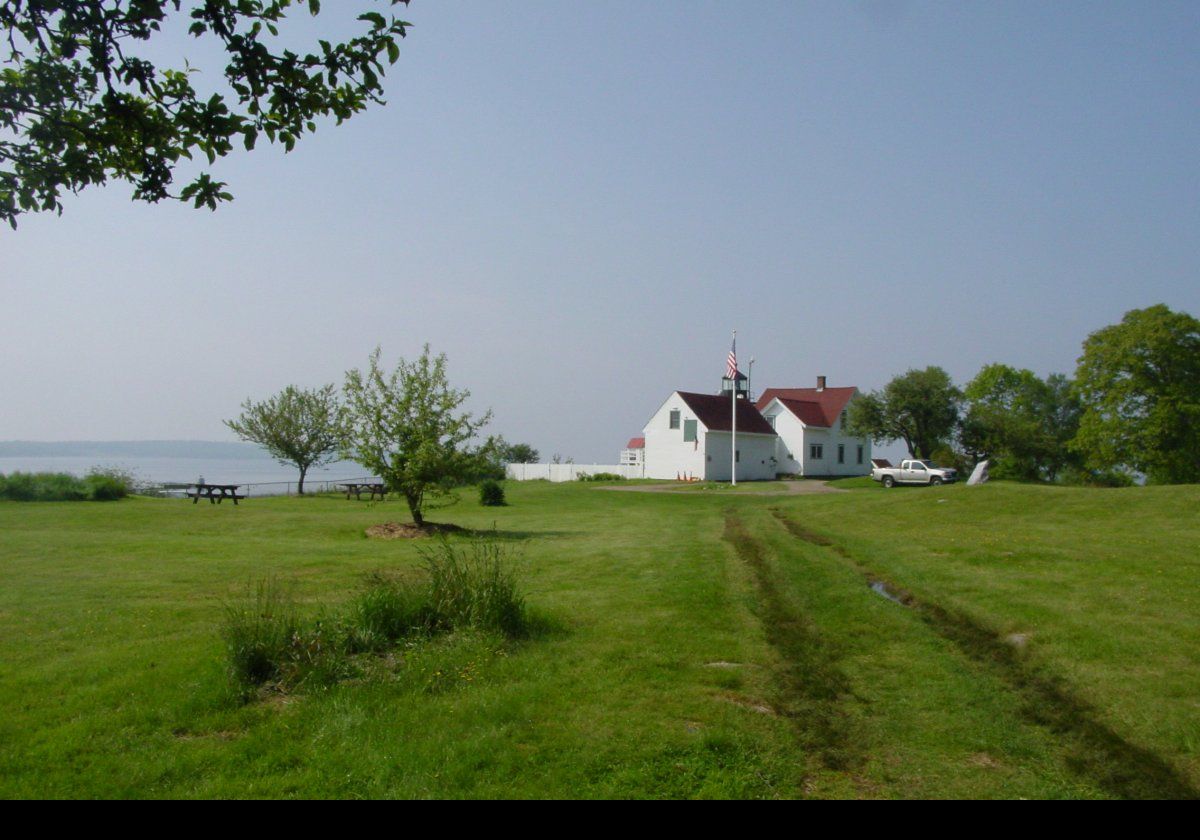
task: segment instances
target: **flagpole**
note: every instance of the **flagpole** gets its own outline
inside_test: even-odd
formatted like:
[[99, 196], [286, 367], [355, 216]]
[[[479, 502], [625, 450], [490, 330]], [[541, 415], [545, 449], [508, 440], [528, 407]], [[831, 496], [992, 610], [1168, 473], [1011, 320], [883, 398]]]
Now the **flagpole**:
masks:
[[[736, 486], [737, 482], [736, 474], [737, 460], [736, 437], [737, 424], [736, 423], [736, 409], [737, 371], [735, 367], [731, 390], [731, 486]], [[736, 347], [736, 329], [733, 332], [733, 346]]]

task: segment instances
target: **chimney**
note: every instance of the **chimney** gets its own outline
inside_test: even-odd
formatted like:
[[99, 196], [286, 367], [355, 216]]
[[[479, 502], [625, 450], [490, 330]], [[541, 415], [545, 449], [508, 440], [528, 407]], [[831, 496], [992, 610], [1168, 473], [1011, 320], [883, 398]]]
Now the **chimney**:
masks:
[[820, 392], [824, 391], [826, 387], [826, 376], [817, 376], [817, 386], [816, 390]]

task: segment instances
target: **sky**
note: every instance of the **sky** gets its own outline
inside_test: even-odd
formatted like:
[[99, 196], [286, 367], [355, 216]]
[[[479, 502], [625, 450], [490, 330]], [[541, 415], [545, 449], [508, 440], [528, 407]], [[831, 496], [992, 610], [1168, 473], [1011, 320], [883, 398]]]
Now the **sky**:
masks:
[[[237, 197], [217, 211], [130, 202], [130, 188], [121, 182], [66, 197], [64, 214], [25, 216], [16, 231], [0, 230], [0, 440], [234, 439], [221, 420], [286, 386], [338, 383], [379, 345], [388, 365], [431, 348], [447, 354], [451, 383], [470, 391], [473, 410], [494, 412], [490, 431], [581, 463], [610, 463], [673, 390], [717, 391], [734, 328], [742, 363], [754, 356], [753, 390], [816, 384], [876, 389], [909, 368], [939, 365], [964, 384], [987, 362], [1071, 374], [1086, 334], [1157, 302], [1200, 316], [1200, 3], [632, 2], [414, 0], [401, 14], [414, 25], [385, 81], [388, 102], [337, 127], [325, 122], [289, 154], [269, 145], [223, 159], [211, 170]], [[296, 19], [297, 38], [349, 31], [338, 17], [375, 5], [368, 0], [336, 0], [316, 20]], [[212, 78], [220, 67], [190, 40], [169, 30], [151, 52], [176, 64], [183, 55]]]

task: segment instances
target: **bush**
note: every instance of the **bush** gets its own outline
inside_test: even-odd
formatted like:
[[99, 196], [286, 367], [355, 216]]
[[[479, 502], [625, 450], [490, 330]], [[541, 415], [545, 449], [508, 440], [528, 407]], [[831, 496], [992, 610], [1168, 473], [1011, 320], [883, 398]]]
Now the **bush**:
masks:
[[67, 473], [26, 473], [14, 472], [0, 483], [0, 498], [16, 501], [80, 501], [88, 498], [88, 489], [81, 479]]
[[484, 506], [502, 506], [506, 505], [504, 489], [497, 481], [488, 479], [481, 483], [480, 488], [480, 503]]
[[107, 501], [118, 500], [129, 495], [134, 491], [135, 481], [132, 474], [116, 468], [96, 468], [91, 469], [83, 482], [87, 490], [88, 498], [95, 501]]
[[1102, 470], [1090, 470], [1077, 467], [1069, 467], [1062, 475], [1060, 479], [1063, 484], [1102, 488], [1116, 488], [1133, 486], [1136, 478], [1128, 472], [1116, 469]]
[[611, 481], [622, 481], [626, 480], [624, 476], [618, 474], [606, 472], [592, 474], [580, 473], [577, 477], [578, 481], [590, 482]]
[[121, 499], [133, 491], [133, 477], [116, 469], [94, 469], [83, 479], [67, 473], [27, 473], [15, 472], [7, 476], [0, 475], [0, 499], [15, 501], [81, 501], [88, 500], [103, 501]]

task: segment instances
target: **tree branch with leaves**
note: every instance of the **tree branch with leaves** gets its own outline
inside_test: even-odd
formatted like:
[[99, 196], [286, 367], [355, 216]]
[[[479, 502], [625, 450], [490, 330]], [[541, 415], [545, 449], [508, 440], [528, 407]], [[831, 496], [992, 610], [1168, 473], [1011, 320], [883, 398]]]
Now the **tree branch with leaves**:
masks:
[[[321, 39], [298, 52], [280, 32], [280, 24], [295, 7], [305, 7], [313, 17], [321, 13], [320, 0], [195, 0], [185, 9], [183, 0], [7, 0], [0, 7], [0, 218], [15, 228], [21, 213], [62, 210], [62, 194], [117, 179], [133, 184], [135, 200], [177, 199], [213, 209], [232, 198], [225, 185], [204, 171], [174, 193], [174, 174], [181, 161], [201, 156], [210, 164], [230, 153], [237, 142], [250, 151], [262, 135], [290, 151], [301, 136], [316, 130], [316, 118], [333, 117], [339, 124], [372, 104], [382, 104], [384, 65], [399, 58], [398, 41], [412, 24], [374, 10], [357, 15], [362, 32], [340, 44]], [[222, 90], [199, 92], [193, 85], [194, 66], [160, 68], [136, 51], [161, 35], [172, 16], [186, 14], [190, 37], [218, 45], [225, 55]], [[358, 0], [388, 9], [409, 0]]]

